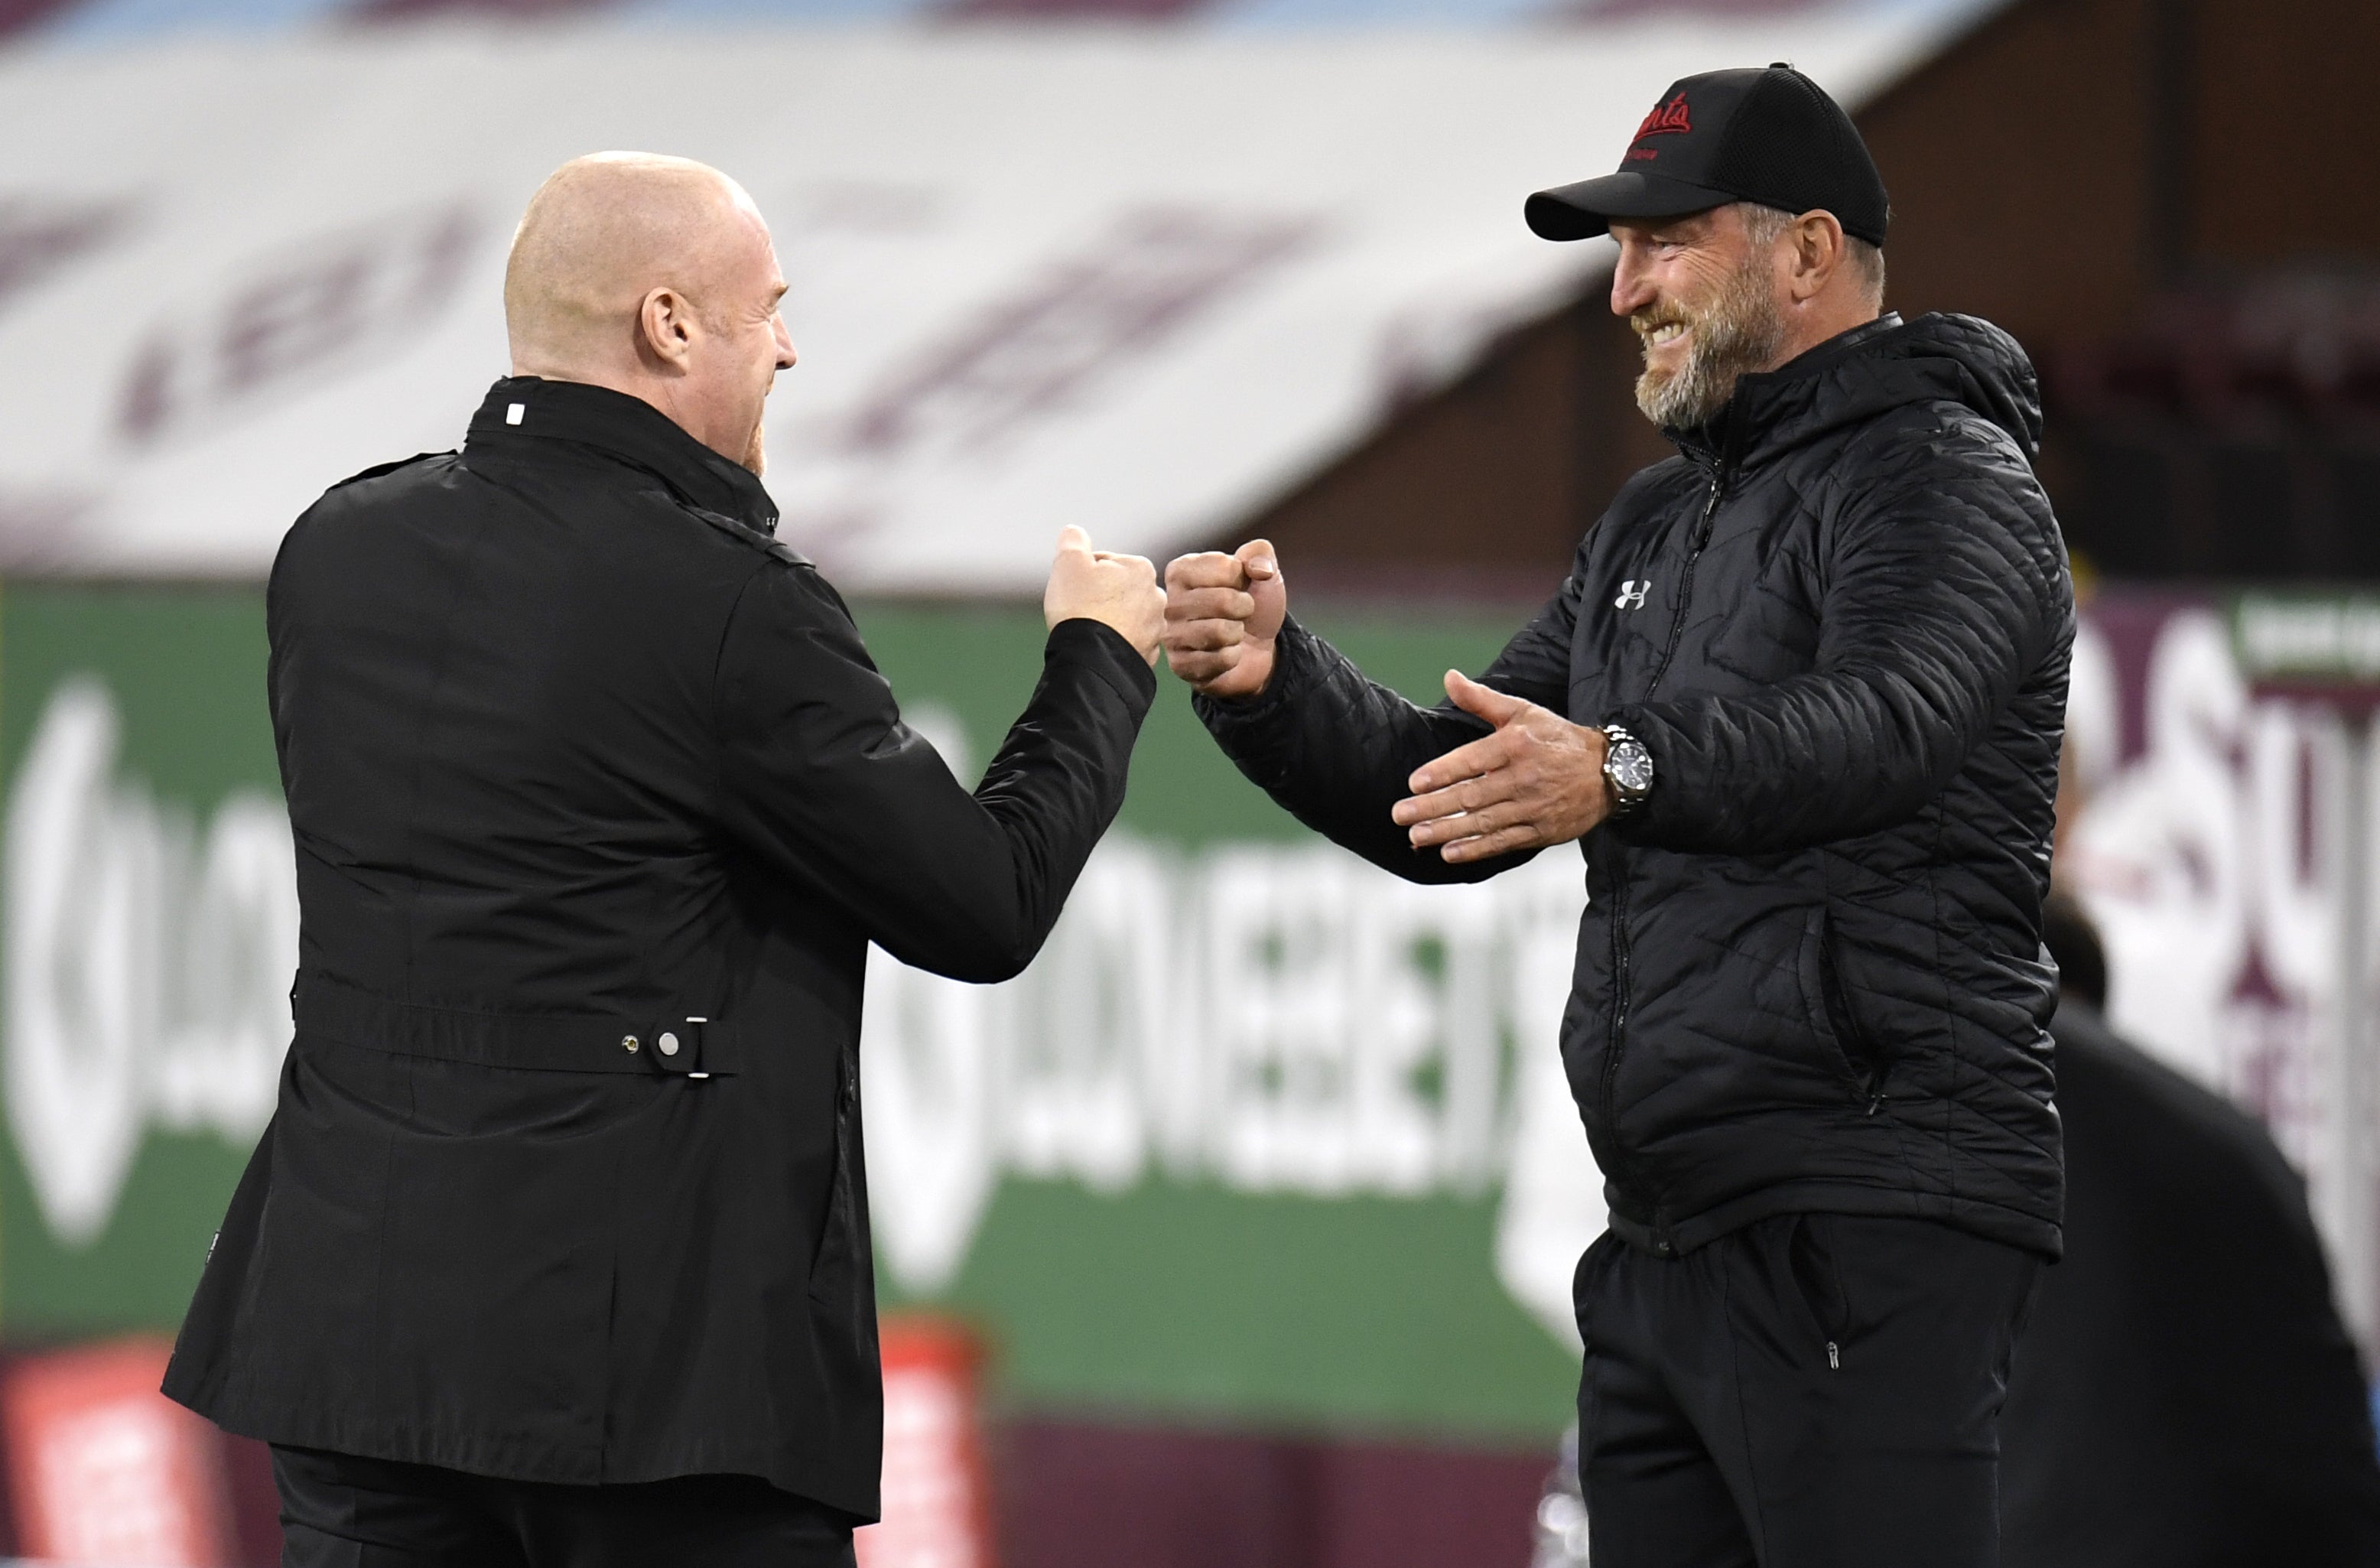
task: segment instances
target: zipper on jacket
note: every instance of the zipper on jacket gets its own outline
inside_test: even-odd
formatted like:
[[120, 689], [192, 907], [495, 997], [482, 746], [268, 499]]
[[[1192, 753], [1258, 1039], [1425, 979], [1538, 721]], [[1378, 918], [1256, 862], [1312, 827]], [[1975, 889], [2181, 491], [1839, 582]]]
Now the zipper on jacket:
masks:
[[1645, 694], [1648, 701], [1656, 693], [1679, 647], [1699, 559], [1708, 542], [1717, 508], [1722, 496], [1725, 475], [1723, 467], [1712, 475], [1706, 503], [1689, 546], [1689, 553], [1682, 573], [1679, 592], [1666, 645]]
[[[1630, 946], [1627, 931], [1628, 906], [1624, 857], [1615, 855], [1614, 873], [1611, 879], [1613, 999], [1605, 1060], [1599, 1087], [1603, 1124], [1612, 1129], [1614, 1150], [1620, 1149], [1616, 1114], [1616, 1082], [1624, 1050], [1624, 1029], [1631, 1003]], [[1696, 567], [1712, 532], [1716, 511], [1724, 492], [1724, 463], [1712, 473], [1706, 503], [1690, 542], [1667, 641], [1645, 693], [1648, 699], [1657, 690], [1681, 642]], [[1657, 1251], [1665, 1254], [1671, 1249], [1667, 1242], [1657, 1242]], [[1614, 1172], [1615, 1182], [1621, 1180], [1621, 1173]]]
[[1623, 1051], [1624, 1027], [1630, 1004], [1629, 973], [1630, 949], [1627, 934], [1627, 886], [1622, 868], [1615, 864], [1611, 885], [1611, 957], [1613, 995], [1606, 1051], [1599, 1087], [1603, 1124], [1611, 1129], [1615, 1157], [1624, 1164], [1626, 1159], [1616, 1132], [1616, 1079]]

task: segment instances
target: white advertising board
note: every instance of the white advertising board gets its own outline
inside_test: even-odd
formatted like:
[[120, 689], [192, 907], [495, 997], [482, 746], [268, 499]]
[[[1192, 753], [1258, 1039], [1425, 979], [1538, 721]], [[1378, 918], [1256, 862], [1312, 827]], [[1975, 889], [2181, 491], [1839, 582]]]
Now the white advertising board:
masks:
[[742, 178], [772, 223], [792, 289], [785, 310], [802, 359], [771, 403], [770, 479], [790, 537], [851, 591], [1020, 594], [1037, 590], [1057, 529], [1078, 522], [1103, 545], [1160, 555], [1244, 516], [1360, 438], [1394, 402], [1461, 371], [1495, 333], [1554, 304], [1608, 263], [1603, 246], [1539, 242], [1519, 217], [1528, 190], [1608, 170], [1664, 85], [1698, 69], [1789, 57], [1854, 105], [1934, 46], [1945, 18], [1925, 7], [1792, 15], [1771, 22], [1652, 21], [1568, 31], [1311, 36], [1151, 31], [783, 30], [697, 34], [624, 25], [510, 31], [466, 27], [0, 56], [0, 569], [128, 576], [261, 577], [287, 522], [327, 484], [370, 464], [455, 444], [481, 392], [506, 369], [499, 281], [512, 224], [541, 176], [572, 154], [626, 146], [700, 157]]

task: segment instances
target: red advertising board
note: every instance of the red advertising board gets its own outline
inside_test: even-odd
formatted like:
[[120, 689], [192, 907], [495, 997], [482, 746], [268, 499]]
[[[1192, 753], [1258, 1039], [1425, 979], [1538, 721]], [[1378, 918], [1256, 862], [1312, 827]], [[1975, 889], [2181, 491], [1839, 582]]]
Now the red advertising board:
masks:
[[880, 1331], [885, 1399], [885, 1439], [882, 1472], [882, 1522], [856, 1533], [859, 1568], [992, 1568], [986, 1474], [980, 1438], [978, 1402], [981, 1343], [964, 1325], [921, 1315], [884, 1319]]
[[207, 1422], [166, 1400], [157, 1390], [171, 1347], [164, 1339], [143, 1336], [16, 1360], [0, 1379], [0, 1431], [5, 1431], [10, 1492], [20, 1552], [29, 1557], [70, 1563], [138, 1564], [144, 1568], [227, 1568], [233, 1561], [220, 1438]]

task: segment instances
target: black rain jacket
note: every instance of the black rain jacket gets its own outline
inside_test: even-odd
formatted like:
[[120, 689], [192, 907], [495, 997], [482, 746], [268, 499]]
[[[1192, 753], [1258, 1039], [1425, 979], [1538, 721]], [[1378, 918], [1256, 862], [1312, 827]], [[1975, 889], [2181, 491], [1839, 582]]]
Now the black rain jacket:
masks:
[[[1767, 1214], [1798, 1210], [1922, 1216], [2054, 1256], [2058, 1246], [2061, 1171], [2048, 1035], [2056, 976], [2039, 943], [2074, 612], [2058, 527], [2029, 462], [2040, 431], [2035, 376], [2013, 339], [1972, 317], [1886, 317], [1741, 384], [1713, 429], [1672, 433], [1682, 454], [1634, 475], [1583, 541], [1563, 587], [1479, 678], [1585, 725], [1621, 724], [1648, 745], [1658, 779], [1645, 808], [1585, 840], [1588, 897], [1561, 1041], [1568, 1073], [1621, 1236], [1659, 1254], [1681, 1253]], [[1200, 716], [1245, 773], [1306, 823], [1380, 866], [1420, 882], [1492, 876], [1523, 856], [1459, 868], [1414, 851], [1389, 814], [1415, 767], [1486, 732], [1484, 722], [1447, 707], [1425, 710], [1376, 685], [1293, 621], [1266, 690], [1240, 702], [1199, 700]]]
[[276, 1112], [234, 1197], [177, 1343], [165, 1392], [231, 1430], [273, 1441], [527, 1480], [599, 1484], [742, 1472], [863, 1517], [877, 1513], [882, 1412], [860, 1121], [858, 1036], [867, 944], [946, 976], [995, 981], [1029, 962], [1124, 792], [1127, 758], [1155, 689], [1148, 664], [1104, 625], [1070, 620], [1050, 633], [1040, 685], [973, 795], [904, 723], [835, 590], [772, 533], [776, 511], [759, 483], [639, 401], [592, 386], [516, 378], [494, 385], [460, 451], [377, 469], [331, 490], [287, 534], [269, 587], [270, 700], [297, 851], [302, 920], [295, 1023]]

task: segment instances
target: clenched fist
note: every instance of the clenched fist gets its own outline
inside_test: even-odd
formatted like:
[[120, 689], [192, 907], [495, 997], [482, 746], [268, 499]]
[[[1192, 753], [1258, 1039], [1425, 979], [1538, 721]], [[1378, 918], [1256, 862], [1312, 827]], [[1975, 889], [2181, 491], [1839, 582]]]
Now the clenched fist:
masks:
[[1165, 595], [1157, 586], [1155, 568], [1147, 558], [1093, 551], [1088, 535], [1077, 526], [1062, 529], [1044, 599], [1045, 622], [1051, 629], [1066, 619], [1086, 618], [1100, 622], [1122, 635], [1151, 664], [1155, 662], [1166, 605]]
[[1234, 553], [1208, 553], [1179, 557], [1166, 567], [1164, 645], [1172, 671], [1202, 695], [1226, 699], [1252, 697], [1263, 689], [1271, 674], [1275, 643], [1286, 615], [1286, 590], [1275, 551], [1266, 540], [1247, 541]]

